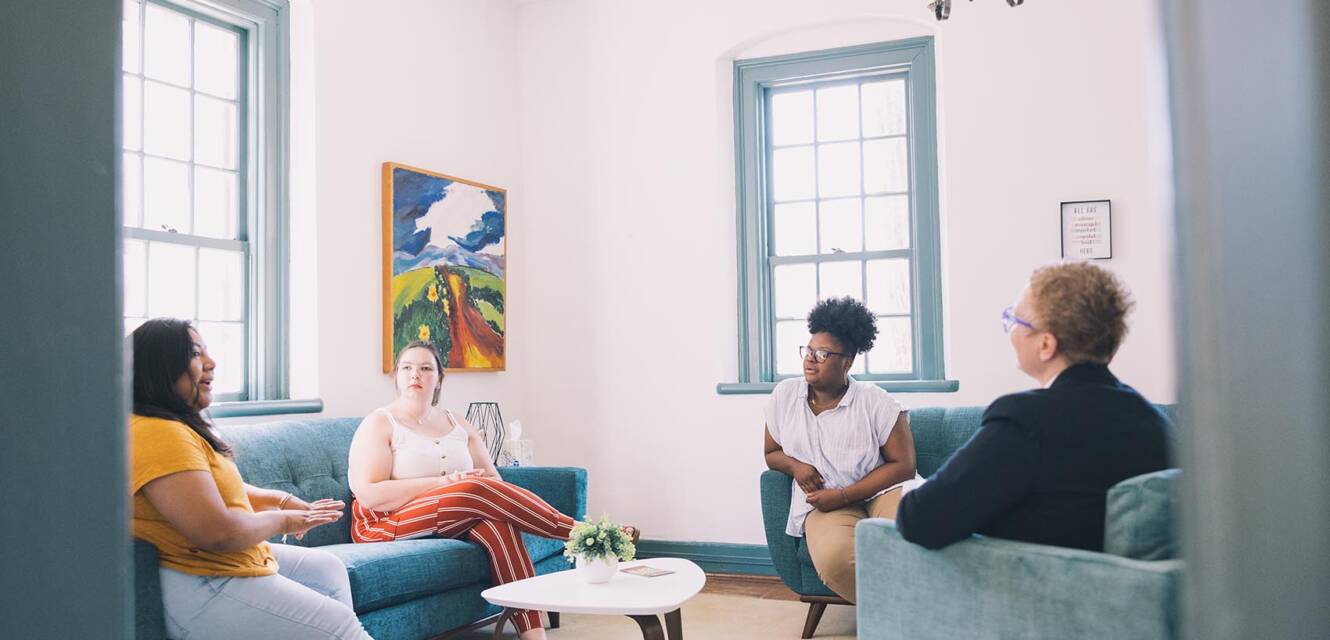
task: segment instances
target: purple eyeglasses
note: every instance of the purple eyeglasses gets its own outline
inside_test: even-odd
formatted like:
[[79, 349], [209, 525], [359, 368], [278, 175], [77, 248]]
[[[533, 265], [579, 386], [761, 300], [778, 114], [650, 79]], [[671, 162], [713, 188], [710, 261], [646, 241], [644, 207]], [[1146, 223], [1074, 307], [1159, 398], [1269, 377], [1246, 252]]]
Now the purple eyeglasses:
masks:
[[1003, 310], [1001, 316], [1003, 324], [1004, 333], [1010, 333], [1014, 326], [1018, 325], [1023, 326], [1033, 331], [1037, 330], [1032, 324], [1018, 317], [1014, 312], [1014, 308], [1009, 306]]

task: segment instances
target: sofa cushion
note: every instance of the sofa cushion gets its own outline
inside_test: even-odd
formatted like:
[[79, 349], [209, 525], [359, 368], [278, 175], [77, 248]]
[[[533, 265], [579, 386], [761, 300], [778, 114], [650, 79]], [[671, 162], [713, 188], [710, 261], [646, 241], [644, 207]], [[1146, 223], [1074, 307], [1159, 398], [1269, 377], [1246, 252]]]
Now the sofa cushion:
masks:
[[435, 538], [423, 538], [390, 542], [355, 544], [336, 544], [319, 547], [338, 556], [347, 567], [356, 613], [363, 613], [475, 583], [490, 584], [490, 573], [488, 560], [483, 548], [476, 544], [462, 540]]
[[565, 541], [540, 537], [526, 533], [522, 533], [521, 537], [531, 559], [534, 564], [551, 557], [563, 553]]
[[1138, 560], [1159, 560], [1178, 558], [1175, 524], [1176, 486], [1180, 469], [1168, 469], [1127, 479], [1110, 488], [1107, 496], [1105, 530], [1105, 552]]

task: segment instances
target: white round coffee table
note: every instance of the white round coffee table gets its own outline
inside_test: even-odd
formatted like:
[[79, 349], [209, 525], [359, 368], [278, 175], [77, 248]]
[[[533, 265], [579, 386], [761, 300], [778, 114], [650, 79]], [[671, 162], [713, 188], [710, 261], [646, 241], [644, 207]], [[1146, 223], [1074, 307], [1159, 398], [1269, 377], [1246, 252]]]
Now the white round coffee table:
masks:
[[[691, 561], [675, 558], [653, 558], [619, 563], [619, 569], [642, 565], [669, 570], [675, 573], [656, 577], [645, 577], [616, 571], [609, 582], [601, 584], [587, 584], [576, 570], [560, 571], [489, 588], [481, 594], [488, 602], [505, 607], [495, 627], [495, 638], [499, 638], [506, 623], [519, 609], [563, 613], [625, 615], [637, 621], [645, 640], [680, 640], [682, 636], [680, 607], [702, 589], [706, 581], [704, 572]], [[663, 632], [658, 615], [664, 613], [667, 634]]]

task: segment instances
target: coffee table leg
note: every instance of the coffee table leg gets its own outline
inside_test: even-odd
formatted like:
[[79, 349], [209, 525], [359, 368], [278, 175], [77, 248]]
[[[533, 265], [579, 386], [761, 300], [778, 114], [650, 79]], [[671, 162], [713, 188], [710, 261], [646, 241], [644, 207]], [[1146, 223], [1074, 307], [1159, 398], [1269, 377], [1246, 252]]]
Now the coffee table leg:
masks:
[[644, 640], [667, 640], [662, 628], [659, 619], [656, 615], [629, 615], [629, 617], [636, 621], [641, 629]]
[[668, 640], [682, 640], [681, 613], [681, 609], [677, 609], [664, 614], [666, 631]]
[[499, 617], [495, 624], [495, 628], [493, 636], [493, 640], [500, 640], [502, 637], [503, 630], [506, 624], [515, 614], [517, 610], [509, 607], [505, 607]]

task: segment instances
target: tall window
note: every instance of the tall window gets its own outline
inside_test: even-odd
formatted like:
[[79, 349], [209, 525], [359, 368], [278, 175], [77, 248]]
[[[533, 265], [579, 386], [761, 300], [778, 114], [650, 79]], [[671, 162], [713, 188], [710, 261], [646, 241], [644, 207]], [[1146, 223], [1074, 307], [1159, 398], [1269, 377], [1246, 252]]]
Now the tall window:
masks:
[[802, 372], [798, 347], [808, 341], [806, 314], [820, 298], [849, 296], [864, 302], [878, 317], [879, 335], [874, 349], [856, 359], [854, 373], [858, 379], [900, 383], [901, 388], [933, 388], [918, 383], [943, 379], [942, 363], [933, 56], [931, 37], [906, 41], [736, 62], [736, 132], [738, 151], [741, 300], [741, 383], [770, 383]]
[[283, 274], [280, 270], [285, 202], [283, 163], [285, 158], [284, 91], [274, 91], [285, 79], [285, 3], [253, 0], [202, 3], [149, 0], [125, 0], [123, 30], [123, 132], [124, 308], [127, 333], [151, 317], [170, 316], [193, 320], [219, 364], [214, 383], [219, 400], [279, 399], [285, 395]]

